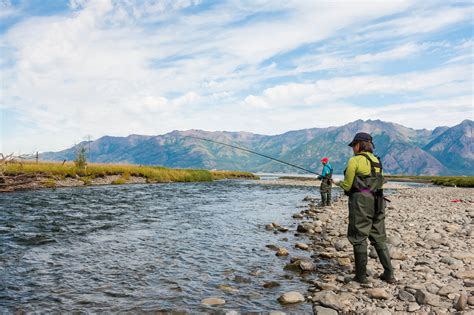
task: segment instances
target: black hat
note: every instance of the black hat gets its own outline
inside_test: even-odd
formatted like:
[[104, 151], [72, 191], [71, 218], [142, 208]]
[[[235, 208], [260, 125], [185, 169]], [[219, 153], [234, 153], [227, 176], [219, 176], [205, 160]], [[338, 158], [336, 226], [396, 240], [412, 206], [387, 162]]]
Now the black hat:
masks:
[[353, 146], [357, 143], [362, 141], [371, 142], [372, 142], [372, 138], [369, 133], [359, 132], [361, 133], [357, 133], [351, 143], [349, 143], [349, 146]]

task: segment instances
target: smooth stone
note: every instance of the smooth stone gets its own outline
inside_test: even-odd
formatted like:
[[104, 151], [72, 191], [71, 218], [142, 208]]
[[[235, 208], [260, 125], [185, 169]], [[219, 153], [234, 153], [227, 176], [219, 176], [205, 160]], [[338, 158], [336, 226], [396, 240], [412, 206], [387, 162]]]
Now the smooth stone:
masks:
[[390, 297], [390, 295], [382, 288], [373, 288], [375, 289], [368, 290], [368, 292], [371, 298], [388, 300]]
[[335, 291], [339, 290], [339, 287], [336, 285], [332, 283], [326, 282], [316, 282], [314, 283], [317, 288], [321, 290], [326, 290]]
[[222, 284], [217, 287], [225, 292], [232, 293], [239, 292], [239, 290], [238, 289], [233, 287], [229, 285]]
[[414, 312], [420, 309], [421, 308], [420, 305], [415, 302], [410, 302], [412, 303], [409, 303], [408, 307], [408, 311], [410, 312]]
[[467, 306], [467, 304], [468, 298], [466, 293], [464, 292], [462, 292], [456, 302], [454, 306], [455, 309], [459, 311], [460, 311], [464, 310]]
[[453, 286], [451, 285], [447, 285], [443, 287], [437, 292], [438, 295], [443, 296], [447, 296], [452, 293], [458, 292], [459, 290]]
[[278, 256], [288, 256], [289, 254], [288, 250], [282, 247], [280, 248], [279, 248], [275, 255]]
[[421, 305], [423, 305], [427, 304], [428, 300], [428, 293], [423, 290], [417, 290], [415, 294], [415, 298], [417, 303]]
[[463, 270], [465, 271], [461, 271], [457, 273], [456, 274], [456, 278], [461, 279], [474, 279], [474, 270]]
[[317, 315], [338, 315], [338, 312], [335, 310], [330, 308], [319, 306], [315, 306], [313, 309], [314, 314]]
[[396, 247], [403, 243], [403, 241], [400, 236], [393, 234], [395, 235], [392, 235], [388, 236], [387, 243], [392, 245]]
[[287, 227], [282, 227], [282, 226], [278, 228], [278, 231], [283, 232], [288, 232], [289, 228]]
[[275, 245], [271, 244], [267, 244], [269, 245], [266, 245], [266, 247], [272, 250], [277, 251], [279, 248]]
[[351, 265], [351, 261], [350, 258], [338, 258], [337, 261], [338, 259], [338, 264], [341, 266], [346, 266]]
[[237, 274], [234, 278], [234, 281], [238, 283], [250, 283], [251, 281], [251, 279], [249, 278], [238, 275]]
[[469, 305], [474, 306], [474, 296], [469, 296], [467, 302]]
[[265, 227], [266, 230], [269, 231], [273, 230], [274, 228], [275, 227], [271, 224], [267, 224]]
[[318, 226], [319, 227], [316, 227], [313, 229], [314, 233], [321, 233], [322, 231], [322, 227]]
[[398, 298], [402, 301], [415, 302], [416, 300], [414, 295], [404, 290], [400, 290], [398, 296]]
[[308, 250], [309, 248], [310, 247], [306, 244], [302, 243], [297, 243], [296, 242], [295, 247], [303, 250]]
[[202, 299], [201, 304], [210, 305], [220, 305], [225, 304], [225, 300], [221, 298], [212, 297], [210, 298]]
[[283, 304], [292, 304], [302, 302], [306, 301], [305, 300], [304, 296], [300, 293], [298, 292], [293, 291], [285, 293], [278, 298], [278, 301]]
[[279, 285], [281, 284], [275, 281], [270, 281], [265, 283], [264, 282], [263, 287], [269, 289], [273, 288], [281, 286]]
[[302, 223], [297, 226], [297, 231], [303, 233], [307, 233], [312, 227], [309, 223]]
[[450, 265], [454, 265], [461, 264], [463, 263], [461, 261], [451, 257], [447, 256], [442, 258], [441, 258], [440, 262]]
[[300, 261], [299, 263], [299, 267], [300, 267], [302, 271], [312, 271], [316, 269], [314, 264], [312, 262], [308, 261]]
[[328, 307], [341, 312], [342, 308], [339, 297], [332, 291], [322, 291], [315, 294], [313, 298], [323, 306]]
[[334, 248], [338, 251], [344, 251], [344, 250], [346, 246], [346, 244], [342, 241], [336, 241], [334, 244]]

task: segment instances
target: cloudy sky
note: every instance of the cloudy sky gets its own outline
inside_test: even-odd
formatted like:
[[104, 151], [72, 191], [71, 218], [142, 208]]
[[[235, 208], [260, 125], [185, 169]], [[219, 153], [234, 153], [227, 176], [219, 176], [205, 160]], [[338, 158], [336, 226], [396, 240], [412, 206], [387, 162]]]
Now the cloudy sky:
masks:
[[299, 1], [258, 0], [240, 1], [174, 0], [23, 0], [0, 0], [0, 103], [1, 125], [0, 152], [25, 153], [63, 149], [83, 140], [88, 135], [95, 139], [104, 135], [161, 134], [176, 130], [192, 129], [242, 131], [266, 134], [278, 134], [289, 130], [340, 125], [359, 119], [381, 119], [414, 128], [433, 128], [441, 125], [454, 126], [466, 118], [474, 119], [473, 94], [473, 24], [474, 8], [471, 2], [374, 0], [356, 1], [303, 0]]

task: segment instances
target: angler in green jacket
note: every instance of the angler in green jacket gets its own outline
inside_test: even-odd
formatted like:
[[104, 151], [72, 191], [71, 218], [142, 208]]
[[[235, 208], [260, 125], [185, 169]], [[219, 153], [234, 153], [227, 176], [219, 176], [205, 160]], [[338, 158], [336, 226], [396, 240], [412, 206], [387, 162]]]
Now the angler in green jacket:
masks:
[[367, 237], [375, 248], [385, 272], [379, 278], [389, 283], [393, 283], [396, 281], [393, 274], [389, 251], [386, 244], [387, 237], [385, 227], [385, 209], [386, 201], [383, 195], [383, 185], [385, 181], [383, 176], [381, 160], [373, 154], [373, 147], [372, 138], [369, 134], [361, 132], [356, 134], [353, 140], [349, 145], [353, 148], [354, 156], [348, 161], [344, 176], [344, 181], [332, 181], [337, 185], [341, 187], [349, 197], [349, 223], [347, 237], [353, 246], [355, 261], [355, 267], [356, 275], [354, 280], [361, 283], [367, 283], [366, 269], [367, 261]]

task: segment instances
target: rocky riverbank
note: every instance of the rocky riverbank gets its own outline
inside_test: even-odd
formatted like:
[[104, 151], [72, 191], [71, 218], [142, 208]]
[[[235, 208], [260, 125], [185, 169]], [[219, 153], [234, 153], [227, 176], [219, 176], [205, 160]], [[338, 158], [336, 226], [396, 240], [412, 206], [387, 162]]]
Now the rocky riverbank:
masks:
[[[397, 280], [397, 284], [388, 284], [378, 279], [378, 275], [383, 271], [377, 258], [375, 250], [371, 249], [368, 265], [369, 285], [361, 285], [350, 280], [353, 276], [353, 260], [352, 247], [346, 238], [347, 220], [347, 198], [343, 197], [330, 207], [316, 208], [316, 200], [306, 197], [307, 208], [292, 216], [298, 221], [296, 233], [301, 236], [302, 243], [286, 251], [282, 248], [278, 249], [277, 255], [285, 254], [289, 257], [285, 268], [294, 270], [305, 276], [301, 279], [309, 283], [309, 289], [305, 296], [307, 301], [313, 303], [314, 314], [360, 313], [373, 314], [387, 314], [412, 312], [418, 314], [450, 314], [458, 312], [466, 314], [474, 314], [474, 256], [473, 245], [474, 231], [472, 223], [474, 216], [474, 189], [430, 187], [404, 189], [390, 196], [391, 201], [386, 210], [386, 221], [389, 247]], [[312, 251], [311, 259], [297, 257], [300, 251]], [[285, 228], [273, 225], [266, 228], [284, 232]]]

